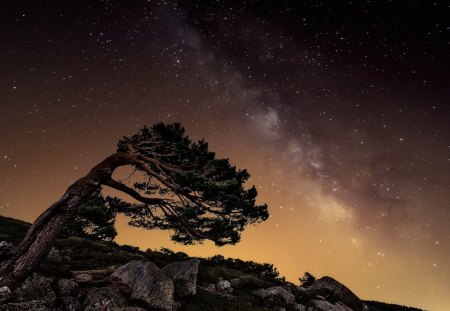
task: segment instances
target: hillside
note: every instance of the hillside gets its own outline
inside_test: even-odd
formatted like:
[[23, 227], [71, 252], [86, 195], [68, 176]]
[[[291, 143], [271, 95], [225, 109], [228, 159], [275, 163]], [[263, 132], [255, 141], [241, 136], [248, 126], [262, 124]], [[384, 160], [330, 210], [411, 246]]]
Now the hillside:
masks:
[[[362, 301], [346, 287], [330, 277], [320, 278], [306, 288], [299, 287], [280, 278], [272, 265], [225, 258], [218, 256], [206, 259], [202, 258], [191, 258], [183, 253], [175, 253], [167, 249], [141, 251], [135, 247], [71, 236], [58, 238], [54, 248], [36, 274], [14, 293], [7, 293], [4, 289], [0, 289], [0, 311], [27, 310], [126, 310], [130, 311], [145, 310], [240, 310], [244, 311], [261, 310], [329, 310], [418, 311], [419, 309], [371, 301]], [[29, 227], [28, 223], [0, 216], [0, 261], [8, 258], [16, 245]]]

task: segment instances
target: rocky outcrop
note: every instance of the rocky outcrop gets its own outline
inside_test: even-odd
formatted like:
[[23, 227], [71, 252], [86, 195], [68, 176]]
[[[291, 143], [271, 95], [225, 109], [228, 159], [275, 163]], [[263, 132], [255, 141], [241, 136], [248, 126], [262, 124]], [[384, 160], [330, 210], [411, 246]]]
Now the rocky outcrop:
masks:
[[134, 260], [118, 268], [111, 276], [116, 279], [129, 286], [131, 290], [131, 299], [136, 301], [149, 308], [154, 309], [171, 311], [174, 304], [174, 286], [172, 280], [168, 277], [157, 267], [152, 263], [138, 260]]
[[148, 310], [138, 307], [124, 307], [122, 308], [111, 308], [107, 310], [109, 311], [146, 311]]
[[175, 262], [168, 265], [163, 268], [162, 272], [170, 278], [174, 284], [175, 297], [180, 298], [191, 296], [196, 294], [197, 284], [197, 279], [199, 262], [198, 258], [186, 261], [180, 262]]
[[282, 287], [278, 286], [274, 286], [276, 287], [271, 287], [266, 289], [262, 289], [256, 290], [253, 292], [255, 296], [262, 298], [262, 299], [270, 304], [277, 304], [290, 305], [294, 304], [295, 300], [295, 296], [291, 293]]
[[38, 311], [49, 311], [52, 309], [49, 309], [46, 305], [45, 301], [39, 300], [35, 300], [33, 301], [17, 303], [9, 303], [1, 305], [0, 306], [0, 311], [31, 311], [29, 310]]
[[301, 304], [299, 304], [295, 303], [292, 308], [294, 309], [292, 310], [299, 311], [307, 311], [307, 307]]
[[[311, 285], [309, 286], [307, 290], [310, 291], [325, 289], [329, 291], [334, 301], [340, 301], [351, 309], [355, 311], [362, 311], [367, 310], [367, 306], [351, 291], [345, 286], [339, 282], [329, 276], [325, 276], [317, 280]], [[336, 308], [332, 310], [337, 310]]]
[[220, 281], [215, 284], [215, 288], [219, 290], [226, 290], [230, 288], [231, 286], [230, 282], [227, 280], [224, 280]]
[[112, 287], [105, 287], [101, 288], [94, 289], [88, 292], [84, 305], [85, 305], [84, 311], [88, 311], [109, 310], [113, 308], [125, 307], [126, 303], [126, 299], [116, 288]]
[[56, 294], [58, 295], [62, 309], [69, 311], [75, 311], [80, 309], [80, 305], [78, 291], [78, 287], [79, 287], [78, 283], [72, 280], [68, 279], [61, 279], [56, 283], [55, 288]]
[[340, 302], [333, 304], [330, 302], [323, 300], [313, 300], [312, 302], [311, 300], [312, 310], [317, 311], [355, 311], [348, 307], [344, 304]]
[[60, 279], [56, 284], [56, 291], [59, 297], [64, 297], [72, 296], [76, 295], [78, 288], [78, 283], [72, 280], [68, 279]]
[[43, 302], [45, 306], [50, 308], [54, 307], [57, 298], [55, 294], [52, 289], [50, 282], [45, 278], [35, 273], [30, 277], [15, 291], [16, 301], [19, 303], [24, 302], [28, 302], [38, 300]]
[[68, 297], [61, 297], [60, 300], [60, 306], [62, 310], [69, 311], [76, 311], [80, 310], [81, 303], [75, 298], [70, 296]]

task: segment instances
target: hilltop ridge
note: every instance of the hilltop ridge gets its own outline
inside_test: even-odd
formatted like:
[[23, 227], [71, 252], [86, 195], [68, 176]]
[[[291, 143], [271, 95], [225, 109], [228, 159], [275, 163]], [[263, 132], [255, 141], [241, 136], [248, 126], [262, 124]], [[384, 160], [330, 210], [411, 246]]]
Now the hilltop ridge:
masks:
[[[10, 293], [0, 290], [0, 311], [31, 310], [43, 311], [52, 310], [58, 311], [69, 310], [125, 310], [131, 311], [146, 310], [240, 310], [245, 311], [262, 310], [287, 311], [291, 310], [310, 311], [318, 310], [365, 311], [417, 311], [421, 309], [359, 299], [352, 291], [331, 277], [325, 276], [303, 286], [299, 286], [285, 281], [271, 264], [263, 264], [218, 256], [207, 258], [192, 258], [181, 252], [176, 253], [166, 249], [141, 251], [136, 247], [72, 236], [62, 236], [56, 242], [50, 254], [35, 274], [26, 281], [17, 291]], [[8, 258], [31, 224], [19, 220], [0, 216], [0, 261]]]

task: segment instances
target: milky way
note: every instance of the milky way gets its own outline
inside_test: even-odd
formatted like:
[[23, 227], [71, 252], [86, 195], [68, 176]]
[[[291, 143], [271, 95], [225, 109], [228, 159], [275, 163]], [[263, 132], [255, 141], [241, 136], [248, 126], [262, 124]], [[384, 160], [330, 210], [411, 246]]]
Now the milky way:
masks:
[[293, 283], [306, 270], [317, 276], [331, 275], [346, 284], [362, 297], [438, 310], [450, 309], [448, 276], [450, 251], [450, 86], [450, 38], [449, 5], [443, 2], [410, 1], [396, 4], [391, 1], [218, 1], [132, 1], [44, 1], [40, 2], [4, 1], [0, 5], [0, 142], [0, 214], [32, 221], [65, 191], [68, 185], [113, 151], [117, 140], [143, 126], [159, 122], [181, 122], [193, 138], [205, 138], [217, 153], [239, 166], [248, 168], [259, 191], [259, 201], [269, 203], [271, 216], [268, 221], [245, 231], [241, 244], [217, 248], [210, 244], [187, 247], [171, 244], [167, 232], [148, 232], [127, 227], [125, 218], [118, 219], [119, 235], [116, 241], [146, 248], [168, 247], [194, 255], [209, 256], [217, 254], [273, 263]]

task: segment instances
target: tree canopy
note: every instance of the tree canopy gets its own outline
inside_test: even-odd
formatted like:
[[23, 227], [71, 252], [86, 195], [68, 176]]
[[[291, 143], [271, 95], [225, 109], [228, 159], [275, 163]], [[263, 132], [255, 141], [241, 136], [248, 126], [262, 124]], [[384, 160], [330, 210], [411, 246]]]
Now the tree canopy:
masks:
[[201, 140], [194, 142], [185, 134], [185, 130], [179, 123], [169, 124], [158, 123], [150, 128], [145, 127], [135, 134], [118, 141], [117, 153], [131, 154], [135, 159], [132, 174], [136, 180], [131, 186], [111, 179], [104, 184], [128, 194], [140, 204], [126, 202], [117, 198], [107, 198], [109, 207], [117, 212], [127, 214], [131, 219], [129, 225], [151, 229], [166, 229], [171, 230], [173, 240], [185, 244], [190, 244], [208, 239], [214, 241], [216, 245], [233, 244], [240, 240], [240, 233], [246, 225], [261, 222], [268, 218], [267, 204], [256, 205], [255, 201], [257, 192], [254, 186], [244, 190], [244, 185], [250, 176], [246, 169], [238, 169], [230, 164], [228, 159], [217, 159], [214, 152], [209, 151], [207, 142]]

